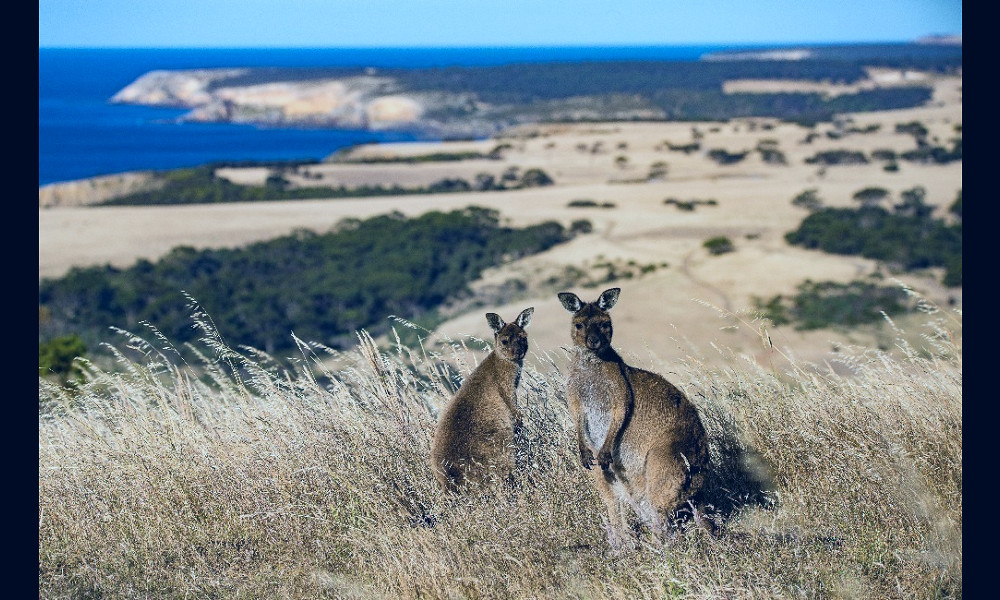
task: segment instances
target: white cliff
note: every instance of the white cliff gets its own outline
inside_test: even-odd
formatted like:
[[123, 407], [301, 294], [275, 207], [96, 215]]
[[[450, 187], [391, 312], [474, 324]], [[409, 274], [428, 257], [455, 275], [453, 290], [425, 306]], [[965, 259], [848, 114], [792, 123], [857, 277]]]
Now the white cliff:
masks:
[[212, 95], [207, 89], [214, 81], [239, 76], [245, 73], [245, 69], [203, 69], [199, 70], [179, 71], [158, 70], [147, 73], [115, 94], [110, 101], [114, 103], [119, 103], [192, 108], [212, 101]]
[[418, 125], [425, 111], [419, 94], [398, 94], [394, 80], [386, 77], [363, 76], [299, 81], [282, 81], [257, 84], [226, 86], [224, 80], [246, 74], [245, 70], [219, 69], [220, 70], [154, 71], [144, 75], [112, 97], [111, 102], [191, 108], [181, 119], [188, 121], [318, 125], [377, 129]]

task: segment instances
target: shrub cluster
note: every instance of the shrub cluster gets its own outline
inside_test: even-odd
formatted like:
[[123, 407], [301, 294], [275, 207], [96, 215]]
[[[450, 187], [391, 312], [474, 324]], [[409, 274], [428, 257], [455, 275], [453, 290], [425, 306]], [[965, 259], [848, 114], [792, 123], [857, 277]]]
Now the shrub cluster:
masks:
[[67, 335], [53, 338], [39, 343], [39, 376], [54, 376], [63, 384], [70, 380], [80, 380], [84, 374], [74, 360], [78, 357], [85, 356], [87, 349], [82, 340], [76, 335]]
[[890, 211], [878, 206], [866, 205], [856, 209], [846, 208], [817, 208], [793, 231], [786, 234], [785, 239], [791, 244], [837, 254], [858, 255], [887, 262], [907, 270], [944, 266], [946, 270], [943, 281], [947, 286], [962, 286], [962, 221], [951, 224], [931, 216], [933, 208], [923, 202], [923, 189], [918, 187], [903, 193], [903, 201]]
[[703, 242], [703, 246], [713, 255], [718, 255], [734, 251], [735, 247], [732, 241], [727, 236], [717, 236], [708, 239]]
[[953, 140], [951, 148], [940, 146], [923, 145], [913, 150], [905, 151], [899, 154], [902, 159], [913, 162], [922, 163], [944, 164], [962, 160], [962, 138], [958, 137]]
[[194, 168], [172, 170], [156, 175], [163, 183], [145, 190], [113, 198], [103, 203], [109, 205], [156, 205], [294, 200], [325, 198], [345, 198], [459, 192], [475, 189], [480, 191], [515, 189], [553, 185], [553, 181], [547, 173], [537, 168], [528, 169], [518, 176], [502, 178], [498, 183], [492, 176], [472, 183], [460, 178], [445, 178], [426, 186], [405, 188], [401, 186], [366, 185], [353, 187], [290, 187], [287, 179], [279, 171], [269, 175], [264, 186], [253, 186], [236, 184], [215, 174], [218, 165], [210, 164]]
[[814, 156], [806, 158], [804, 162], [808, 164], [835, 165], [842, 165], [865, 164], [869, 162], [864, 153], [859, 151], [847, 150], [842, 149], [817, 152]]
[[705, 200], [701, 199], [681, 200], [674, 198], [667, 198], [662, 202], [666, 205], [674, 205], [678, 210], [690, 212], [695, 210], [696, 207], [700, 205], [711, 206], [718, 206], [718, 201], [714, 199], [709, 199]]
[[590, 199], [573, 199], [566, 206], [573, 208], [600, 208], [609, 209], [617, 207], [615, 203], [608, 201], [600, 202]]
[[185, 343], [195, 335], [188, 324], [188, 307], [179, 295], [182, 290], [195, 297], [214, 315], [219, 330], [233, 343], [249, 345], [271, 351], [292, 349], [289, 332], [336, 347], [351, 337], [357, 329], [366, 328], [377, 334], [386, 331], [388, 314], [413, 319], [428, 314], [445, 301], [464, 292], [485, 268], [529, 254], [536, 253], [569, 239], [572, 234], [556, 221], [519, 229], [501, 226], [497, 211], [474, 207], [445, 213], [435, 211], [413, 219], [396, 213], [363, 220], [344, 220], [334, 230], [323, 234], [302, 230], [290, 235], [236, 249], [206, 249], [179, 247], [155, 263], [142, 259], [130, 268], [100, 267], [74, 268], [63, 278], [42, 280], [39, 286], [39, 305], [51, 318], [40, 326], [40, 340], [76, 332], [93, 348], [109, 327], [134, 328], [141, 320], [157, 324], [169, 337]]
[[905, 312], [909, 307], [907, 296], [901, 288], [892, 286], [881, 286], [869, 281], [854, 281], [844, 284], [832, 281], [816, 282], [807, 280], [798, 286], [798, 293], [790, 297], [777, 295], [767, 300], [755, 299], [756, 308], [775, 325], [794, 324], [795, 329], [808, 330], [829, 327], [846, 327], [881, 321], [884, 313], [890, 316]]
[[452, 162], [468, 160], [496, 160], [502, 158], [502, 148], [498, 145], [493, 151], [486, 153], [475, 151], [449, 152], [436, 152], [419, 155], [381, 156], [367, 156], [355, 158], [348, 156], [341, 158], [335, 158], [333, 162], [364, 164], [391, 164], [395, 163], [414, 164], [433, 162]]
[[708, 151], [707, 156], [720, 165], [726, 165], [738, 163], [745, 159], [749, 152], [747, 151], [732, 153], [720, 148], [721, 149], [712, 149]]

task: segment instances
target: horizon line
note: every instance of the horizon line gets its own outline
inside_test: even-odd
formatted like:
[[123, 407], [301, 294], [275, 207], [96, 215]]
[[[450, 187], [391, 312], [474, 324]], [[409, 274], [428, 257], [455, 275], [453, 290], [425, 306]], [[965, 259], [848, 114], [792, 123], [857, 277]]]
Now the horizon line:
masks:
[[432, 44], [410, 45], [287, 45], [248, 46], [238, 45], [179, 45], [175, 46], [165, 45], [136, 46], [132, 45], [110, 45], [102, 46], [80, 45], [39, 45], [38, 50], [462, 50], [467, 49], [488, 50], [492, 49], [503, 50], [560, 49], [616, 48], [689, 48], [706, 46], [740, 48], [766, 48], [804, 46], [840, 46], [904, 44], [934, 45], [934, 39], [948, 40], [936, 44], [962, 46], [962, 34], [929, 34], [917, 38], [901, 40], [828, 41], [770, 42], [731, 42], [665, 43], [521, 44], [486, 44], [476, 45]]

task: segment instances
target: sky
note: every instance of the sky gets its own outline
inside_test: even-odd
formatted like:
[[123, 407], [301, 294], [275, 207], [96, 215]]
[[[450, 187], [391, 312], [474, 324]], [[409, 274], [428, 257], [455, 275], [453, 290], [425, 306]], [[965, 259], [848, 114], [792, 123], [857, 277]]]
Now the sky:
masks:
[[902, 42], [933, 34], [962, 35], [962, 0], [39, 0], [39, 47], [461, 47], [476, 46], [497, 47], [637, 45], [735, 45], [880, 42]]

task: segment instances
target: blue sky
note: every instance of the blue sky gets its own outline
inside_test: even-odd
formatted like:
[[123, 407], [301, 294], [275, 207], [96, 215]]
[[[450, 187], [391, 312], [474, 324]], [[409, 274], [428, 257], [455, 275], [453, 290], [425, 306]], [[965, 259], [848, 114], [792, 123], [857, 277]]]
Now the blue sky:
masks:
[[962, 0], [438, 0], [39, 0], [39, 47], [373, 47], [496, 46], [770, 44], [907, 41], [929, 34], [962, 35]]

